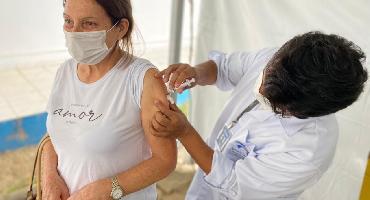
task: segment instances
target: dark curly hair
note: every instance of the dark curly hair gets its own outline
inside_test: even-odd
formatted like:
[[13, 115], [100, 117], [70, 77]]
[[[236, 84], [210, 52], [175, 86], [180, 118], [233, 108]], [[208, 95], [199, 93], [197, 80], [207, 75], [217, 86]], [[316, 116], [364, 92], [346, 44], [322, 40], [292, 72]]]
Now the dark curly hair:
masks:
[[367, 72], [363, 65], [366, 59], [365, 55], [359, 47], [352, 42], [344, 38], [337, 35], [329, 35], [318, 32], [309, 32], [302, 35], [298, 35], [283, 45], [275, 54], [268, 64], [265, 71], [264, 80], [260, 91], [269, 101], [275, 113], [282, 114], [283, 116], [292, 115], [298, 118], [316, 117], [334, 113], [350, 105], [357, 100], [363, 89], [368, 77]]

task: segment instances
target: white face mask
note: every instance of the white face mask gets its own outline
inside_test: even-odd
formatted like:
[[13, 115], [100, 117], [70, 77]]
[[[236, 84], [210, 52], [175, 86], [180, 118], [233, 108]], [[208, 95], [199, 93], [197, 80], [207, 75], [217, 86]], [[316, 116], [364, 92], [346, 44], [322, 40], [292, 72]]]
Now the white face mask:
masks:
[[115, 27], [119, 22], [117, 22], [112, 28], [107, 31], [103, 30], [104, 31], [84, 32], [70, 32], [64, 31], [65, 35], [66, 42], [66, 46], [70, 54], [77, 62], [90, 65], [94, 65], [99, 63], [113, 50], [114, 46], [109, 49], [106, 44], [106, 37], [107, 33]]
[[263, 96], [259, 91], [260, 88], [262, 84], [263, 80], [263, 70], [258, 77], [255, 84], [253, 91], [254, 94], [256, 99], [258, 100], [261, 105], [263, 109], [267, 110], [271, 110], [271, 107], [269, 102], [268, 99]]

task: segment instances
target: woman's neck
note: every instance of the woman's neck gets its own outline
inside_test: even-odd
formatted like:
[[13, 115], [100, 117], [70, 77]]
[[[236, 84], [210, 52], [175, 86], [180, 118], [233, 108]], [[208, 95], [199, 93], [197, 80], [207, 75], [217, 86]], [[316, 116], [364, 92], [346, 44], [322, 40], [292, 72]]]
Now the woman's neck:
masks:
[[87, 83], [91, 83], [95, 82], [104, 76], [110, 69], [114, 67], [124, 54], [124, 52], [120, 49], [118, 45], [117, 45], [112, 52], [107, 55], [101, 62], [95, 65], [79, 64], [78, 63], [77, 69], [77, 73], [78, 77], [82, 82]]

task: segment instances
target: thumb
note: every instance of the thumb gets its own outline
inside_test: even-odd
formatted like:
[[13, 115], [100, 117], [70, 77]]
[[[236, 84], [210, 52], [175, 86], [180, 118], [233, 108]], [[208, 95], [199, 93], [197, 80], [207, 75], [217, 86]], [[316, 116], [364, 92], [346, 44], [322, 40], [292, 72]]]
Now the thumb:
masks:
[[164, 74], [165, 70], [160, 71], [156, 72], [155, 77], [158, 78], [162, 78]]

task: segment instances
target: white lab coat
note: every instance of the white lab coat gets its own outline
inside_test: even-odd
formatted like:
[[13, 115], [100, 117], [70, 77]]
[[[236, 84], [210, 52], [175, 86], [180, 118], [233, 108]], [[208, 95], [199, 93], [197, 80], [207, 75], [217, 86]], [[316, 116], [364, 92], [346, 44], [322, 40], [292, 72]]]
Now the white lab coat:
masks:
[[[249, 199], [297, 199], [302, 192], [316, 182], [328, 168], [334, 156], [338, 135], [338, 125], [334, 114], [321, 117], [302, 119], [291, 117], [285, 119], [269, 110], [263, 109], [260, 104], [249, 112], [243, 115], [237, 124], [230, 130], [233, 134], [222, 153], [215, 139], [222, 130], [224, 125], [232, 121], [254, 100], [253, 89], [256, 79], [273, 55], [277, 49], [264, 49], [259, 51], [247, 53], [239, 52], [228, 55], [218, 52], [211, 52], [209, 58], [217, 63], [218, 71], [216, 86], [222, 90], [233, 90], [231, 96], [219, 118], [208, 140], [208, 145], [215, 150], [211, 171], [207, 176], [200, 168], [194, 177], [186, 197], [187, 200]], [[244, 144], [249, 153], [244, 157], [230, 150], [233, 146], [241, 143]]]

